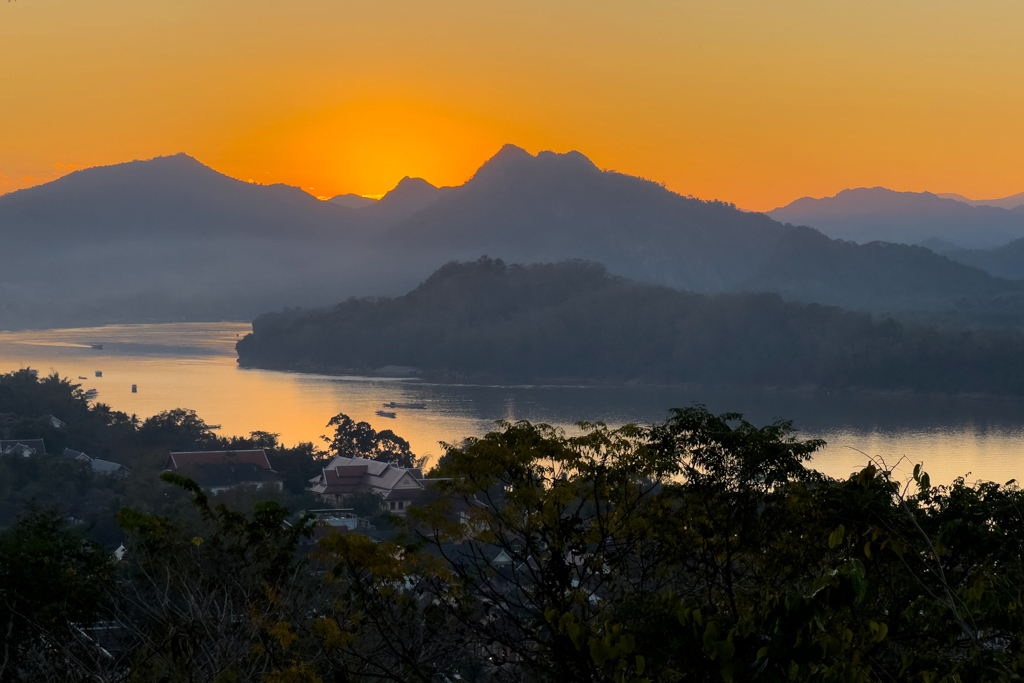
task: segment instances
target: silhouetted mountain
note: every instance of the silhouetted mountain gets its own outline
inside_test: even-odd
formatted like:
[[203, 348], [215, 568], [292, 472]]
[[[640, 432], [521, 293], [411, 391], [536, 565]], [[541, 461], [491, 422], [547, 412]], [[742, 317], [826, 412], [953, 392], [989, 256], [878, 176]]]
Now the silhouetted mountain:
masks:
[[[421, 179], [406, 178], [380, 200], [359, 209], [319, 200], [297, 188], [249, 184], [228, 178], [183, 155], [75, 172], [55, 182], [0, 197], [0, 238], [4, 247], [4, 265], [0, 273], [0, 327], [95, 324], [112, 321], [246, 318], [285, 305], [317, 306], [349, 296], [392, 295], [414, 286], [444, 262], [486, 255], [527, 263], [580, 258], [606, 264], [610, 272], [639, 281], [701, 292], [777, 291], [789, 298], [877, 311], [969, 311], [977, 302], [1001, 296], [1002, 322], [1018, 320], [1012, 301], [1022, 288], [918, 247], [841, 243], [810, 229], [781, 224], [764, 215], [740, 211], [730, 204], [680, 196], [651, 181], [599, 169], [580, 153], [530, 153], [508, 144], [461, 187], [437, 188]], [[1002, 211], [968, 206], [931, 197], [969, 211]]]
[[747, 291], [777, 291], [792, 299], [878, 311], [935, 310], [959, 306], [964, 297], [978, 299], [1020, 289], [1017, 285], [1001, 281], [920, 248], [901, 245], [861, 245], [829, 239], [817, 231], [782, 225], [759, 214], [740, 211], [731, 205], [680, 196], [651, 181], [599, 169], [580, 153], [556, 154], [544, 151], [535, 156], [508, 144], [464, 185], [456, 188], [413, 217], [381, 233], [381, 241], [401, 251], [431, 256], [436, 263], [450, 258], [469, 260], [481, 253], [527, 263], [580, 258], [605, 264], [611, 272], [637, 280], [700, 292]]
[[411, 178], [406, 175], [396, 186], [373, 205], [368, 207], [361, 218], [371, 221], [374, 225], [389, 226], [404, 220], [433, 204], [451, 188], [438, 188], [421, 178]]
[[945, 255], [951, 252], [962, 249], [955, 244], [935, 238], [930, 238], [917, 244], [917, 246], [923, 247], [937, 254]]
[[376, 204], [378, 200], [372, 198], [366, 197], [352, 193], [338, 195], [328, 200], [332, 203], [355, 209], [359, 209]]
[[0, 241], [4, 246], [4, 267], [0, 275], [0, 320], [2, 326], [71, 325], [112, 321], [247, 318], [263, 310], [299, 301], [325, 303], [337, 296], [338, 287], [351, 285], [361, 275], [373, 278], [373, 271], [360, 271], [358, 258], [343, 268], [346, 254], [359, 239], [355, 210], [318, 200], [298, 188], [281, 185], [262, 186], [231, 179], [180, 153], [174, 156], [77, 171], [56, 181], [0, 197]]
[[604, 263], [613, 272], [640, 280], [698, 291], [720, 291], [740, 286], [788, 229], [760, 215], [745, 213], [721, 202], [707, 202], [677, 195], [650, 181], [596, 168], [583, 154], [540, 152], [536, 157], [517, 147], [507, 144], [464, 185], [454, 188], [420, 213], [382, 233], [382, 242], [410, 252], [432, 256], [435, 263], [474, 258], [482, 253], [522, 262], [551, 261], [577, 257]]
[[1024, 238], [993, 249], [979, 250], [958, 249], [949, 251], [945, 254], [952, 260], [982, 269], [989, 273], [1001, 277], [1016, 280], [1024, 280]]
[[240, 364], [248, 367], [353, 373], [393, 365], [419, 367], [428, 378], [459, 380], [682, 383], [963, 392], [1024, 393], [1024, 375], [1014, 370], [1024, 349], [1024, 333], [1004, 331], [944, 332], [824, 306], [786, 303], [776, 294], [699, 295], [609, 276], [601, 265], [578, 261], [526, 266], [506, 266], [502, 261], [483, 258], [471, 263], [449, 263], [408, 294], [393, 299], [351, 300], [328, 309], [267, 314], [255, 319], [252, 332], [237, 343]]
[[953, 199], [974, 206], [990, 206], [1010, 210], [1019, 209], [1024, 206], [1024, 191], [1004, 198], [985, 200], [973, 200], [961, 195], [954, 193], [936, 193], [938, 197]]
[[804, 227], [795, 229], [784, 236], [757, 273], [743, 284], [742, 290], [778, 292], [787, 299], [836, 305], [854, 309], [881, 312], [932, 311], [953, 308], [962, 308], [970, 302], [988, 300], [1007, 294], [1019, 296], [1023, 289], [1018, 285], [993, 277], [979, 269], [963, 266], [922, 247], [880, 242], [873, 242], [863, 245], [831, 239], [813, 229]]
[[803, 198], [769, 212], [769, 216], [782, 222], [813, 227], [834, 238], [854, 241], [861, 244], [873, 241], [883, 241], [907, 244], [917, 244], [932, 238], [953, 243], [962, 248], [991, 248], [1024, 237], [1024, 215], [992, 206], [973, 206], [929, 193], [897, 192], [877, 187], [845, 190], [834, 196], [821, 199]]
[[218, 173], [185, 154], [77, 171], [52, 182], [0, 196], [0, 239], [31, 241], [77, 239], [101, 240], [161, 236], [180, 238], [215, 235], [301, 239], [330, 239], [337, 236], [339, 225], [354, 214], [347, 208], [319, 200], [298, 188], [279, 184], [266, 186], [246, 183]]

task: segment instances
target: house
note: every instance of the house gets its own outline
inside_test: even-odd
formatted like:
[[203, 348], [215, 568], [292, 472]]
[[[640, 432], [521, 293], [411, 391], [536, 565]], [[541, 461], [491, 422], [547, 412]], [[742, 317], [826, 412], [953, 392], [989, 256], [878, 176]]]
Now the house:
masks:
[[263, 448], [254, 450], [178, 452], [171, 453], [165, 470], [181, 474], [194, 480], [203, 488], [213, 493], [224, 491], [243, 486], [252, 486], [256, 488], [271, 487], [281, 490], [284, 480], [273, 470]]
[[76, 451], [66, 447], [61, 457], [87, 463], [95, 473], [121, 478], [129, 475], [132, 472], [126, 467], [116, 462], [93, 458], [82, 452]]
[[351, 458], [338, 456], [322, 469], [321, 474], [310, 480], [311, 490], [327, 503], [342, 507], [346, 497], [352, 494], [369, 492], [379, 495], [383, 500], [387, 511], [403, 517], [407, 508], [420, 498], [431, 480], [425, 478], [420, 468], [403, 468], [385, 462], [355, 457]]
[[43, 439], [14, 439], [12, 440], [0, 440], [0, 455], [19, 455], [23, 457], [29, 457], [33, 455], [41, 455], [46, 453]]
[[95, 473], [120, 478], [128, 476], [131, 472], [129, 468], [117, 463], [96, 458], [91, 458], [89, 464], [92, 469]]
[[61, 456], [63, 458], [85, 462], [93, 460], [92, 458], [83, 452], [73, 450], [69, 448], [65, 448]]
[[55, 428], [66, 428], [67, 424], [63, 421], [55, 416], [47, 414], [41, 416], [36, 420]]

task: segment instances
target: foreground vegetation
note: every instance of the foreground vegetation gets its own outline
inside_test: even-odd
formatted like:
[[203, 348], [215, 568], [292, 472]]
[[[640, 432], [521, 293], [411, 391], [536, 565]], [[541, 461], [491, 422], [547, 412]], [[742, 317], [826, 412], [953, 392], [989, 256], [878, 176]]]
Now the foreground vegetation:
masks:
[[786, 303], [776, 294], [727, 294], [707, 296], [610, 277], [599, 264], [580, 262], [518, 266], [484, 258], [473, 263], [449, 263], [408, 294], [394, 299], [350, 300], [329, 309], [264, 314], [253, 322], [253, 332], [237, 343], [240, 365], [301, 371], [364, 372], [390, 365], [419, 367], [429, 377], [458, 380], [639, 382], [656, 383], [920, 391], [925, 392], [1023, 394], [1024, 378], [1018, 359], [1024, 351], [1024, 333], [1013, 330], [946, 331], [815, 304]]
[[[1014, 681], [1024, 667], [1024, 518], [1024, 495], [1015, 484], [964, 483], [934, 488], [919, 467], [906, 483], [872, 463], [846, 480], [829, 479], [806, 465], [822, 442], [798, 440], [786, 421], [758, 428], [734, 414], [714, 416], [699, 406], [673, 412], [667, 421], [653, 426], [584, 424], [578, 437], [528, 422], [506, 423], [488, 435], [451, 446], [434, 469], [435, 495], [381, 535], [323, 533], [311, 517], [292, 514], [280, 501], [210, 498], [188, 479], [170, 474], [146, 479], [149, 497], [110, 499], [103, 512], [116, 522], [125, 546], [119, 557], [53, 506], [26, 504], [0, 536], [0, 681], [378, 682], [509, 681]], [[363, 430], [339, 417], [331, 450], [393, 458], [402, 441]], [[143, 444], [161, 420], [130, 428], [103, 407], [85, 405], [81, 425], [97, 419], [97, 443]], [[58, 377], [38, 380], [17, 373], [0, 377], [0, 400], [53, 400], [76, 390]], [[190, 514], [163, 502], [170, 493], [190, 502]], [[184, 421], [164, 419], [178, 434]], [[49, 477], [63, 487], [60, 470]]]
[[[29, 457], [0, 457], [0, 527], [8, 526], [32, 503], [47, 509], [57, 506], [94, 540], [116, 547], [124, 537], [113, 516], [123, 506], [200, 522], [187, 494], [171, 486], [155, 487], [172, 451], [265, 449], [272, 468], [283, 478], [282, 491], [270, 493], [244, 489], [220, 493], [217, 500], [242, 510], [269, 496], [278, 503], [295, 511], [323, 506], [306, 489], [308, 482], [332, 456], [358, 454], [407, 466], [414, 464], [408, 442], [387, 430], [378, 433], [365, 423], [358, 423], [341, 413], [326, 423], [329, 434], [321, 445], [308, 442], [290, 446], [280, 443], [276, 434], [258, 431], [245, 437], [217, 435], [217, 425], [208, 424], [192, 410], [172, 409], [143, 420], [88, 401], [78, 385], [56, 375], [41, 378], [28, 369], [0, 375], [0, 439], [44, 439], [47, 453]], [[128, 477], [113, 477], [93, 471], [88, 464], [61, 456], [65, 447], [123, 465], [132, 471]], [[56, 416], [66, 425], [58, 428], [41, 416]]]

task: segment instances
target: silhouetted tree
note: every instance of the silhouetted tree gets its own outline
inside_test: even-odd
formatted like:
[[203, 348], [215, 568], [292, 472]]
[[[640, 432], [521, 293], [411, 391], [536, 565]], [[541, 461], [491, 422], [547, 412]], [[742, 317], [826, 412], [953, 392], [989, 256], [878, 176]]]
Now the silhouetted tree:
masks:
[[416, 463], [415, 457], [412, 453], [408, 442], [390, 430], [376, 431], [366, 422], [356, 422], [346, 414], [340, 412], [328, 422], [327, 427], [335, 427], [332, 437], [322, 437], [327, 444], [329, 451], [333, 456], [366, 458], [386, 462], [402, 467], [413, 467]]
[[192, 409], [172, 409], [158, 414], [146, 419], [139, 429], [139, 435], [142, 445], [148, 447], [160, 447], [172, 450], [185, 450], [202, 449], [216, 444], [218, 438], [213, 430], [220, 429], [219, 425], [209, 425]]

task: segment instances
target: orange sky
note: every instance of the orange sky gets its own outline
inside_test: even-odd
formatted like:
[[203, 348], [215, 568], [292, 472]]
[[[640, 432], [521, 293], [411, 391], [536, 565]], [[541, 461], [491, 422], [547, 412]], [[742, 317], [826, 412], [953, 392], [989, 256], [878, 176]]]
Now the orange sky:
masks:
[[979, 199], [1024, 192], [1024, 2], [943, 0], [671, 0], [659, 1], [409, 0], [213, 0], [19, 0], [0, 3], [0, 193], [52, 179], [74, 168], [185, 151], [218, 170], [238, 178], [300, 185], [316, 195], [383, 193], [405, 175], [421, 176], [437, 184], [459, 184], [506, 141], [530, 149], [581, 150], [600, 166], [663, 181], [673, 190], [764, 211], [804, 195], [823, 196], [856, 185], [960, 193]]

